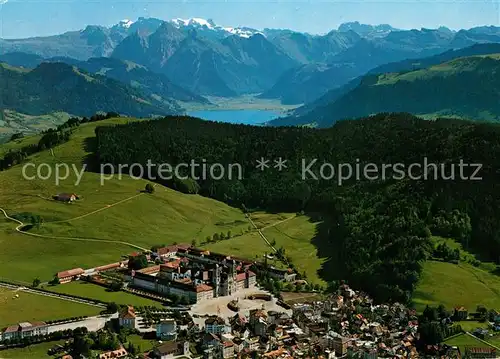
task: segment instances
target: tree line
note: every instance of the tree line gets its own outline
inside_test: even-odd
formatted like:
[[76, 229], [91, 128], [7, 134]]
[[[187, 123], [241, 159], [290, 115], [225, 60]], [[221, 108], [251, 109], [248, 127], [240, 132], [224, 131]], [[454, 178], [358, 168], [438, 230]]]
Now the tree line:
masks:
[[[37, 144], [28, 145], [16, 150], [9, 150], [0, 161], [0, 171], [4, 170], [21, 163], [28, 157], [38, 152], [53, 148], [60, 144], [67, 142], [70, 138], [74, 128], [82, 124], [90, 122], [94, 122], [119, 116], [119, 114], [112, 112], [105, 114], [95, 114], [89, 118], [85, 117], [84, 118], [72, 117], [62, 124], [53, 129], [44, 130], [40, 139]], [[10, 141], [14, 141], [23, 138], [22, 133], [17, 133], [11, 137]]]

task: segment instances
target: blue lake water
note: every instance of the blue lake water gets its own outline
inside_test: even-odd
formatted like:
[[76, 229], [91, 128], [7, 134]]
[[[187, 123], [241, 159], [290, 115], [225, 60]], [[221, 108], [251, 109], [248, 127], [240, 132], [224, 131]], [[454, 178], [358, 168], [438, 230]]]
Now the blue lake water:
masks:
[[237, 124], [260, 125], [264, 123], [280, 116], [280, 113], [276, 111], [262, 110], [206, 110], [204, 111], [191, 111], [187, 113], [190, 116], [197, 117], [205, 120]]

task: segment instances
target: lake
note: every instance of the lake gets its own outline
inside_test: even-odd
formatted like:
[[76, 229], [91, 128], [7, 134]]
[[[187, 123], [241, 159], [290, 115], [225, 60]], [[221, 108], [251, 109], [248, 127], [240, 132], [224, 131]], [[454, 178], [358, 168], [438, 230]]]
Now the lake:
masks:
[[204, 111], [190, 111], [186, 113], [190, 116], [197, 117], [205, 120], [237, 124], [260, 125], [264, 123], [280, 116], [280, 112], [276, 111], [262, 110], [206, 110]]

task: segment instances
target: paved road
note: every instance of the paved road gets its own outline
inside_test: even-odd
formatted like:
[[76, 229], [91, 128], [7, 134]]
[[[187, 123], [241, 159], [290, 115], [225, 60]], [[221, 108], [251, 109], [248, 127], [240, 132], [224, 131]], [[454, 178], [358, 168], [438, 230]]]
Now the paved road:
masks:
[[63, 331], [69, 329], [73, 330], [80, 327], [86, 327], [90, 331], [97, 331], [105, 327], [106, 322], [110, 320], [118, 317], [118, 313], [114, 313], [116, 314], [110, 315], [90, 317], [84, 320], [76, 322], [61, 324], [56, 324], [52, 325], [48, 328], [48, 332], [50, 333], [58, 331]]

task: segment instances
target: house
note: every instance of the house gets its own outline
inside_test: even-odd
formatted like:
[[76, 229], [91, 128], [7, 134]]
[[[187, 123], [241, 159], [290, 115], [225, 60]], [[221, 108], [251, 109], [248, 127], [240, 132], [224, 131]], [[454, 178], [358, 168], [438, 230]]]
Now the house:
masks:
[[212, 333], [206, 333], [203, 337], [203, 347], [206, 348], [215, 346], [219, 344], [220, 340], [218, 336]]
[[266, 312], [260, 309], [251, 309], [249, 315], [249, 323], [251, 327], [254, 327], [255, 323], [256, 323], [261, 319], [265, 321], [267, 321], [268, 316], [267, 316]]
[[128, 352], [122, 347], [120, 349], [99, 354], [99, 359], [107, 359], [122, 358], [127, 356], [128, 354]]
[[120, 326], [133, 329], [135, 328], [136, 316], [134, 308], [131, 306], [127, 306], [120, 312], [119, 317], [119, 322]]
[[275, 279], [282, 280], [288, 282], [292, 282], [296, 279], [296, 275], [291, 268], [287, 269], [288, 270], [283, 270], [275, 268], [271, 268], [267, 270], [269, 275], [273, 278]]
[[259, 347], [259, 337], [251, 337], [253, 338], [248, 338], [243, 341], [243, 347], [248, 350], [251, 351], [257, 350]]
[[497, 356], [497, 350], [491, 347], [486, 348], [470, 347], [465, 347], [465, 355], [464, 357], [473, 359], [474, 358], [479, 358], [483, 359], [492, 358], [496, 358]]
[[454, 313], [455, 318], [458, 320], [466, 320], [468, 316], [468, 312], [467, 309], [462, 306], [463, 307], [456, 307]]
[[53, 197], [56, 200], [66, 202], [72, 202], [78, 199], [80, 197], [73, 193], [61, 193]]
[[85, 271], [81, 268], [77, 268], [69, 270], [60, 272], [59, 271], [56, 275], [59, 280], [59, 283], [62, 284], [66, 283], [79, 279], [79, 277], [85, 273]]
[[48, 334], [48, 325], [44, 322], [23, 322], [16, 325], [8, 327], [4, 330], [1, 336], [3, 340], [22, 339], [26, 337], [30, 337], [35, 336], [44, 335]]
[[224, 319], [216, 316], [215, 317], [211, 317], [205, 320], [205, 332], [208, 333], [215, 334], [230, 333], [232, 328], [228, 325], [227, 325]]
[[235, 337], [232, 341], [234, 345], [234, 352], [237, 353], [241, 352], [244, 348], [244, 346], [243, 339], [239, 338], [240, 337]]
[[257, 321], [254, 322], [253, 329], [255, 335], [260, 336], [265, 336], [267, 331], [268, 325], [265, 319], [265, 318], [260, 317]]
[[342, 337], [336, 337], [334, 338], [333, 339], [333, 348], [337, 356], [342, 356], [346, 354], [347, 353], [348, 345], [350, 341], [350, 339]]
[[150, 354], [152, 358], [161, 359], [165, 359], [174, 356], [181, 355], [185, 355], [189, 354], [189, 342], [187, 341], [178, 342], [174, 341], [169, 341], [155, 348]]
[[191, 245], [187, 244], [176, 244], [178, 245], [173, 245], [165, 247], [159, 248], [157, 249], [155, 254], [159, 257], [162, 258], [170, 258], [175, 257], [179, 249], [184, 250], [191, 248]]
[[156, 331], [156, 336], [158, 339], [170, 341], [178, 339], [177, 338], [177, 325], [175, 320], [173, 319], [167, 319], [160, 322], [162, 323], [157, 324]]
[[223, 359], [226, 359], [234, 357], [234, 345], [232, 341], [225, 341], [220, 343], [221, 347], [221, 350]]

